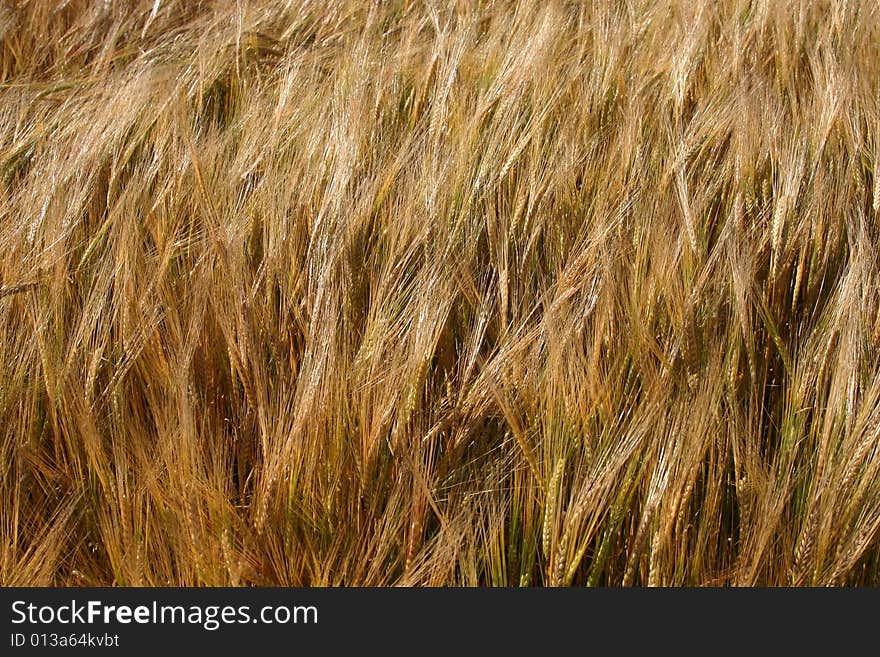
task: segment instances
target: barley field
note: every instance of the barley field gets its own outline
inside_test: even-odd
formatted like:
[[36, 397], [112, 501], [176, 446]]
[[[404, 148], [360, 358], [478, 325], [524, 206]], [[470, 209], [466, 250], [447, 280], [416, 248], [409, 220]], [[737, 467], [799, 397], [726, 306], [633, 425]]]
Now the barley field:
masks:
[[0, 585], [739, 586], [880, 585], [880, 7], [855, 0], [378, 1], [374, 0], [32, 0], [0, 4]]

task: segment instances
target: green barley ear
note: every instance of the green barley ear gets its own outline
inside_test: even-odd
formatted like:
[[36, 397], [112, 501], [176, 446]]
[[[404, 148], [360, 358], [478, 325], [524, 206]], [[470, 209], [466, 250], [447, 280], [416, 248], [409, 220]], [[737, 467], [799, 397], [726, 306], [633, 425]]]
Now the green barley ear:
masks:
[[[565, 457], [563, 456], [556, 461], [547, 490], [547, 496], [545, 504], [542, 533], [542, 547], [545, 557], [550, 559], [551, 553], [551, 544], [556, 521], [556, 517], [558, 510], [558, 502], [563, 471], [565, 463]], [[550, 562], [550, 568], [552, 571], [552, 559]]]

